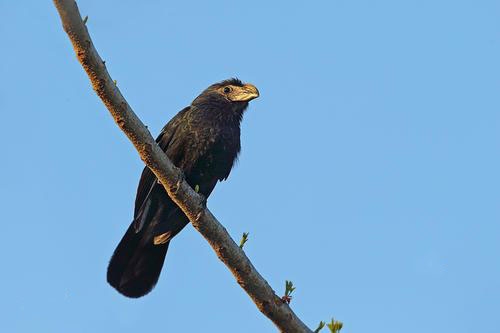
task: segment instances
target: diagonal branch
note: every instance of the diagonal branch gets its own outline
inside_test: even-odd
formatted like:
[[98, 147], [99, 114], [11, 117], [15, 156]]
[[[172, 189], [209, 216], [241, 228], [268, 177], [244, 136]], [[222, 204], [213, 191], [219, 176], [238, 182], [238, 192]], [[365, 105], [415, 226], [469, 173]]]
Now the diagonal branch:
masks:
[[137, 150], [142, 160], [153, 172], [161, 182], [171, 198], [182, 210], [190, 220], [194, 228], [198, 230], [209, 243], [219, 258], [230, 270], [240, 285], [247, 293], [261, 312], [265, 315], [283, 332], [312, 332], [275, 293], [263, 277], [259, 274], [245, 254], [232, 239], [226, 230], [214, 216], [205, 206], [204, 198], [195, 192], [183, 179], [182, 172], [175, 167], [156, 143], [148, 130], [132, 110], [111, 78], [107, 71], [104, 63], [95, 49], [78, 9], [75, 0], [53, 0], [61, 18], [63, 26], [71, 41], [78, 59], [89, 77], [94, 89], [109, 111], [117, 124], [130, 140]]

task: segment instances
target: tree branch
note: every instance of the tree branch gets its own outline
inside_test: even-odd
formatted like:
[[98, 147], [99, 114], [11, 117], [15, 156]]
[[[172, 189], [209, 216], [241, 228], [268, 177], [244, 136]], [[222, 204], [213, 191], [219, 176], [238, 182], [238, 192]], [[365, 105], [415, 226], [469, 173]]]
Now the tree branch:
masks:
[[141, 158], [158, 178], [172, 199], [188, 217], [195, 229], [199, 231], [212, 247], [221, 261], [228, 267], [240, 285], [247, 293], [261, 312], [265, 315], [283, 332], [312, 332], [276, 294], [263, 277], [259, 274], [245, 254], [233, 240], [225, 229], [205, 206], [204, 198], [194, 191], [184, 180], [180, 170], [176, 168], [156, 143], [148, 130], [132, 110], [107, 71], [104, 63], [95, 49], [78, 9], [75, 0], [53, 0], [60, 16], [63, 26], [71, 41], [78, 59], [89, 77], [94, 89], [109, 111], [117, 124], [130, 140], [137, 150]]

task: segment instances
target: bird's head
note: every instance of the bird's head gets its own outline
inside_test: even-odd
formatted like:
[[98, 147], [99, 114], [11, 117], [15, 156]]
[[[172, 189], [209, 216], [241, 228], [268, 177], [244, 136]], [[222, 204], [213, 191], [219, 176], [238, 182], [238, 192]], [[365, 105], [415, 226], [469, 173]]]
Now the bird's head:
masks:
[[248, 102], [258, 97], [259, 97], [259, 91], [255, 86], [249, 83], [242, 83], [239, 79], [233, 78], [212, 85], [203, 91], [192, 103], [193, 106], [200, 106], [221, 109], [229, 109], [234, 112], [241, 114], [248, 107]]

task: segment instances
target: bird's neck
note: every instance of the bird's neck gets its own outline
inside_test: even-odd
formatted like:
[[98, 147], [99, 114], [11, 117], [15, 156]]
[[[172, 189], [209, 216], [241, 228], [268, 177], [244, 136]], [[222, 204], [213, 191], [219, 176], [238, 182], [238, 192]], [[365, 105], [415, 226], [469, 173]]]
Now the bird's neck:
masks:
[[200, 113], [200, 115], [203, 114], [204, 119], [212, 121], [214, 125], [218, 125], [234, 127], [239, 127], [242, 120], [243, 114], [246, 108], [241, 105], [231, 105], [231, 107], [222, 107], [219, 105], [215, 105], [208, 103], [203, 103], [195, 106], [195, 107]]

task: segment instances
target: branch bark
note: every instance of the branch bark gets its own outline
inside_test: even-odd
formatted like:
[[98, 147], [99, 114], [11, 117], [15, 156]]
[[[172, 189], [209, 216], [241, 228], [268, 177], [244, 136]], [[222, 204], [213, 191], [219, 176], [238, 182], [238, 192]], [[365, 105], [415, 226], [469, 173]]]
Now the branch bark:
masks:
[[148, 130], [133, 111], [108, 73], [105, 65], [96, 50], [79, 12], [76, 2], [72, 0], [53, 0], [59, 13], [63, 27], [71, 41], [78, 59], [89, 77], [94, 89], [109, 111], [117, 124], [130, 140], [137, 150], [141, 158], [159, 179], [171, 198], [187, 216], [195, 229], [199, 231], [209, 243], [219, 258], [228, 268], [235, 277], [240, 286], [244, 289], [261, 312], [265, 315], [283, 332], [312, 332], [276, 294], [266, 281], [255, 268], [245, 254], [233, 240], [223, 226], [205, 206], [204, 198], [194, 191], [183, 179], [182, 172], [176, 168], [156, 143]]

